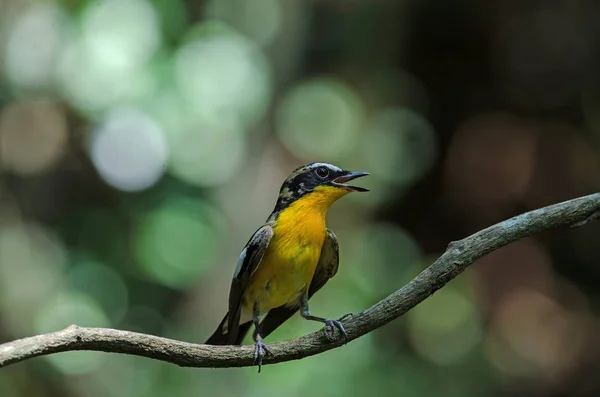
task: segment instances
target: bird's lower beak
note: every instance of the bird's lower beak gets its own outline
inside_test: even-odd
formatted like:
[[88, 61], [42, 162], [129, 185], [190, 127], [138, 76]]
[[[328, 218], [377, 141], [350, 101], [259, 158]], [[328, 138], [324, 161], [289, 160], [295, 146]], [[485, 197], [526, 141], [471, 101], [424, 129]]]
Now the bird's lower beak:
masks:
[[350, 191], [362, 192], [366, 192], [370, 190], [365, 188], [344, 184], [347, 182], [357, 178], [369, 175], [369, 172], [348, 172], [343, 175], [336, 178], [332, 181], [335, 186], [343, 188]]

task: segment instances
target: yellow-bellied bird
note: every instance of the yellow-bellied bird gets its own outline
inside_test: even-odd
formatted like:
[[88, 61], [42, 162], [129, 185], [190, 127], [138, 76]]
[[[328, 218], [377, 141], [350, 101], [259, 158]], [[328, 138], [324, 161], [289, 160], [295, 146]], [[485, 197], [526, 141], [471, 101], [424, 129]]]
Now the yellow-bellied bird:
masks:
[[265, 224], [254, 233], [242, 251], [236, 267], [230, 289], [228, 311], [216, 330], [206, 343], [213, 345], [241, 344], [251, 325], [254, 324], [255, 362], [260, 368], [264, 355], [271, 352], [262, 340], [300, 309], [300, 313], [305, 319], [322, 322], [333, 332], [336, 327], [346, 339], [346, 333], [340, 321], [314, 316], [310, 314], [308, 301], [337, 271], [339, 259], [337, 237], [326, 226], [326, 214], [333, 202], [350, 192], [363, 192], [369, 189], [345, 184], [349, 181], [369, 174], [365, 172], [350, 172], [326, 163], [311, 163], [295, 169], [282, 185], [275, 207]]

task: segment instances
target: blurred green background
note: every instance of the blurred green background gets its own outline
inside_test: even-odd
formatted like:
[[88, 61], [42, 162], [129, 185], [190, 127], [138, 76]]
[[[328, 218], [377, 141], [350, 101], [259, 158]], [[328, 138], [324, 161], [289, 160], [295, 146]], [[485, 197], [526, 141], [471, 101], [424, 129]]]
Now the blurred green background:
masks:
[[[597, 1], [417, 0], [100, 0], [0, 0], [0, 342], [77, 325], [128, 329], [202, 344], [226, 311], [229, 283], [241, 247], [272, 210], [281, 181], [299, 164], [324, 160], [348, 169], [372, 172], [362, 183], [373, 191], [344, 198], [331, 209], [328, 222], [341, 241], [340, 273], [312, 300], [312, 313], [330, 317], [363, 310], [407, 282], [445, 249], [447, 243], [519, 213], [600, 189], [600, 5]], [[308, 359], [255, 369], [186, 369], [142, 358], [93, 352], [72, 352], [34, 359], [0, 370], [0, 396], [76, 396], [340, 396], [599, 396], [600, 225], [594, 224], [578, 229], [552, 231], [517, 242], [488, 256], [404, 317], [346, 346]], [[318, 329], [320, 325], [294, 317], [266, 341], [294, 338]]]

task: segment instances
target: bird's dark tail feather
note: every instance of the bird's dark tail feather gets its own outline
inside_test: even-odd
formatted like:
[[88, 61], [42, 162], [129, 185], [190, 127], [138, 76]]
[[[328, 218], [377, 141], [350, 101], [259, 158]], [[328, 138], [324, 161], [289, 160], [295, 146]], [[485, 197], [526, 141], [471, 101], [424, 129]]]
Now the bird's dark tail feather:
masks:
[[214, 332], [208, 339], [204, 344], [213, 345], [227, 345], [229, 336], [227, 332], [224, 332], [224, 327], [226, 326], [228, 319], [228, 312], [222, 320], [217, 328]]
[[211, 345], [226, 345], [230, 344], [241, 345], [243, 340], [250, 328], [253, 322], [249, 322], [239, 325], [237, 334], [233, 343], [230, 343], [229, 340], [230, 336], [228, 332], [224, 332], [228, 319], [228, 313], [227, 313], [215, 331], [208, 339], [204, 344]]

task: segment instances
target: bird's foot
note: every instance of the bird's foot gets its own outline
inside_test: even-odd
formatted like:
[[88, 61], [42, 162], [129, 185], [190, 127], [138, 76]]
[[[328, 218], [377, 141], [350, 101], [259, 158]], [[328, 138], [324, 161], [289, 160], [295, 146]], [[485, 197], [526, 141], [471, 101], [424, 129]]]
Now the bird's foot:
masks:
[[344, 344], [347, 343], [348, 339], [347, 334], [342, 324], [341, 325], [341, 320], [348, 315], [344, 315], [346, 316], [342, 316], [339, 320], [333, 320], [327, 319], [325, 320], [325, 324], [326, 326], [325, 331], [328, 335], [330, 337], [333, 339], [335, 335], [335, 330], [336, 328], [340, 331], [344, 338]]
[[254, 359], [254, 364], [259, 366], [258, 367], [258, 373], [260, 373], [263, 360], [264, 357], [268, 354], [272, 354], [272, 352], [262, 340], [263, 339], [258, 339], [255, 344]]
[[343, 321], [348, 318], [353, 316], [353, 313], [347, 313], [345, 314], [336, 320], [340, 322]]

